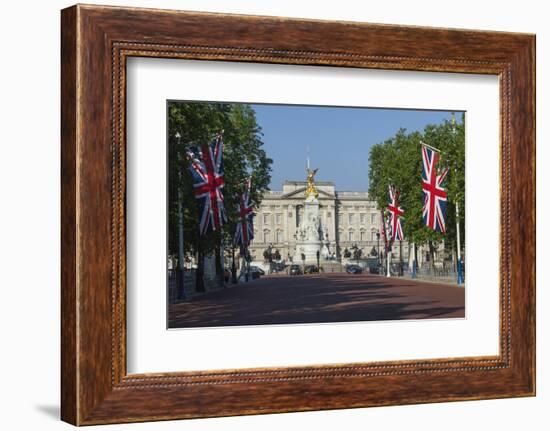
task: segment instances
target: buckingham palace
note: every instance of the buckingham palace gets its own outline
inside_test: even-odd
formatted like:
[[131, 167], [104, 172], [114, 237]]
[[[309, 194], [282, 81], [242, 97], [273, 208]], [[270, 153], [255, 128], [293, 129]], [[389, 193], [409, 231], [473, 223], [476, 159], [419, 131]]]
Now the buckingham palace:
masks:
[[[341, 258], [346, 250], [356, 247], [362, 251], [362, 256], [372, 255], [383, 247], [383, 238], [379, 237], [381, 221], [381, 214], [375, 202], [370, 200], [367, 192], [359, 191], [337, 191], [334, 183], [327, 181], [314, 181], [318, 192], [320, 227], [321, 225], [329, 258]], [[250, 246], [251, 260], [261, 260], [264, 250], [270, 246], [279, 252], [282, 260], [294, 260], [297, 253], [298, 233], [304, 213], [304, 197], [307, 185], [306, 181], [285, 181], [282, 191], [267, 191], [264, 195], [261, 204], [257, 209], [254, 221], [254, 240]], [[408, 257], [408, 247], [406, 241], [403, 241], [403, 260]], [[394, 244], [393, 250], [394, 256], [398, 256], [400, 245]]]

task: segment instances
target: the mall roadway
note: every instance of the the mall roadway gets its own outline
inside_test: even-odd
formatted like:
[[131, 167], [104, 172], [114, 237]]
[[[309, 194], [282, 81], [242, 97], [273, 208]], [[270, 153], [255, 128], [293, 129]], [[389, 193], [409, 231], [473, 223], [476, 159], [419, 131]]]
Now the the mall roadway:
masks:
[[453, 285], [394, 278], [365, 274], [357, 275], [342, 273], [294, 276], [282, 275], [269, 275], [249, 283], [232, 285], [222, 290], [208, 293], [185, 302], [171, 305], [169, 312], [169, 328], [246, 325], [366, 321], [435, 318], [451, 318], [464, 317], [465, 292], [463, 287]]

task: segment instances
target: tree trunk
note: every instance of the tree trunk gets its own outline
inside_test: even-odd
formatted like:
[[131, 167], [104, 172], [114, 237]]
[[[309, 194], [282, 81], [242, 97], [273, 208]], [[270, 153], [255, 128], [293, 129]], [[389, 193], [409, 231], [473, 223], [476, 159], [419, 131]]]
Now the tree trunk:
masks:
[[417, 276], [418, 266], [417, 249], [417, 245], [415, 242], [413, 245], [413, 252], [414, 256], [413, 263], [413, 278], [416, 278]]
[[430, 262], [431, 270], [433, 275], [435, 275], [435, 254], [433, 242], [430, 239], [429, 244]]
[[184, 261], [181, 257], [177, 257], [177, 264], [175, 272], [176, 274], [176, 291], [175, 295], [176, 299], [185, 299], [185, 294], [184, 275]]
[[216, 275], [218, 280], [219, 286], [219, 287], [223, 287], [224, 285], [224, 267], [222, 259], [222, 249], [221, 245], [218, 244], [215, 248], [215, 261]]
[[196, 292], [205, 292], [204, 277], [204, 256], [201, 248], [199, 243], [197, 255], [197, 262], [196, 279], [195, 288]]

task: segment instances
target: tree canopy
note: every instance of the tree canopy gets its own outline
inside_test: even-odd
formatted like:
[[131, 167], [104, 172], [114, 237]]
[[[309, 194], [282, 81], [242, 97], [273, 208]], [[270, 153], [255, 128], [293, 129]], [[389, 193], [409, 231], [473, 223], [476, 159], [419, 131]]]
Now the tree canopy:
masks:
[[[195, 252], [199, 247], [205, 253], [212, 252], [223, 240], [227, 242], [232, 238], [237, 217], [235, 194], [243, 192], [245, 179], [252, 176], [251, 200], [255, 206], [259, 205], [264, 192], [269, 187], [272, 160], [268, 158], [263, 148], [261, 128], [257, 122], [254, 110], [249, 105], [220, 103], [184, 102], [169, 102], [168, 109], [168, 251], [170, 256], [176, 257], [178, 249], [178, 200], [181, 196], [183, 207], [184, 234], [186, 251]], [[222, 232], [214, 232], [201, 237], [199, 233], [199, 206], [193, 194], [193, 182], [188, 168], [189, 163], [185, 155], [187, 149], [211, 142], [216, 133], [223, 131], [224, 183], [225, 206], [229, 220], [228, 224], [223, 227]]]
[[[393, 137], [372, 147], [369, 158], [369, 193], [372, 199], [376, 201], [380, 209], [385, 210], [388, 203], [388, 186], [393, 185], [400, 193], [400, 205], [405, 211], [403, 228], [406, 239], [419, 245], [429, 242], [438, 242], [445, 238], [449, 242], [454, 243], [456, 238], [456, 218], [455, 203], [459, 203], [461, 231], [464, 229], [465, 165], [464, 115], [461, 122], [445, 121], [437, 125], [427, 125], [422, 133], [417, 131], [409, 133], [404, 129], [400, 129]], [[449, 173], [444, 184], [447, 191], [446, 234], [442, 234], [428, 228], [423, 224], [422, 215], [423, 197], [421, 179], [422, 166], [421, 141], [440, 150], [441, 157], [437, 169], [449, 168]]]

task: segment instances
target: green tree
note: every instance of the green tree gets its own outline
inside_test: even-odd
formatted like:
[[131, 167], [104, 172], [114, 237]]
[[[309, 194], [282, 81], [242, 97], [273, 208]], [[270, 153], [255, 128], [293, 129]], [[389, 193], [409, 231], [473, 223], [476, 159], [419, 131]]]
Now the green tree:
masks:
[[[183, 221], [186, 252], [195, 253], [198, 257], [198, 267], [197, 288], [201, 290], [203, 257], [216, 252], [218, 273], [222, 274], [221, 259], [218, 252], [222, 242], [230, 243], [238, 216], [236, 209], [235, 195], [243, 190], [245, 178], [252, 176], [252, 187], [251, 194], [253, 202], [258, 205], [264, 192], [269, 185], [272, 160], [268, 158], [263, 148], [261, 128], [257, 122], [254, 111], [249, 105], [218, 103], [183, 102], [170, 102], [168, 106], [168, 254], [176, 261], [178, 253], [178, 200], [181, 199], [183, 206]], [[222, 230], [199, 236], [199, 206], [193, 194], [193, 184], [189, 169], [189, 163], [185, 155], [186, 150], [210, 142], [216, 133], [223, 131], [224, 150], [224, 172], [225, 184], [224, 188], [225, 206], [229, 222]]]
[[453, 120], [449, 121], [445, 121], [438, 125], [430, 125], [425, 128], [424, 133], [424, 138], [425, 142], [440, 150], [440, 160], [439, 165], [450, 169], [444, 184], [447, 192], [446, 231], [445, 237], [447, 242], [453, 245], [456, 253], [458, 253], [456, 241], [457, 237], [456, 226], [457, 222], [456, 215], [457, 217], [456, 207], [458, 202], [460, 233], [462, 240], [462, 247], [464, 246], [465, 222], [465, 117], [462, 113], [462, 122], [456, 122], [453, 115]]
[[[404, 226], [404, 234], [409, 241], [417, 245], [428, 244], [432, 255], [431, 261], [433, 266], [433, 250], [436, 244], [445, 238], [448, 242], [455, 243], [456, 237], [454, 203], [458, 200], [460, 206], [464, 209], [464, 121], [460, 125], [449, 121], [445, 121], [438, 125], [429, 125], [425, 128], [424, 133], [417, 132], [407, 133], [405, 129], [400, 129], [395, 136], [372, 147], [369, 158], [369, 194], [377, 203], [379, 208], [383, 210], [387, 207], [389, 185], [393, 185], [400, 193], [400, 204], [405, 211]], [[438, 167], [448, 166], [450, 170], [446, 185], [448, 192], [448, 202], [446, 218], [447, 233], [443, 234], [434, 231], [423, 224], [422, 215], [423, 199], [422, 186], [420, 181], [422, 168], [421, 141], [441, 150], [441, 160]], [[461, 216], [461, 223], [463, 227], [463, 219], [463, 210]]]

